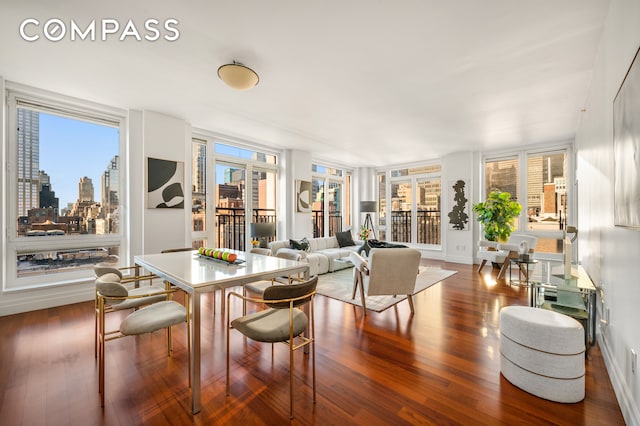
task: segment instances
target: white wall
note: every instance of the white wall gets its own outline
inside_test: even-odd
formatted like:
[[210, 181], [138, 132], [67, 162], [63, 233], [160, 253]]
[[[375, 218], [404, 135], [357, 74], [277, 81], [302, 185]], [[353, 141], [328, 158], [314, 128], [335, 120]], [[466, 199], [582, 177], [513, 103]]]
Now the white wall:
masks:
[[[477, 202], [476, 188], [477, 182], [473, 171], [478, 169], [479, 158], [476, 152], [463, 152], [445, 156], [442, 161], [443, 172], [441, 184], [442, 191], [441, 200], [441, 222], [443, 229], [443, 257], [445, 261], [466, 264], [473, 264], [474, 254], [474, 230], [478, 226], [470, 207]], [[454, 205], [454, 191], [453, 186], [457, 180], [464, 180], [466, 184], [465, 193], [468, 203], [467, 213], [469, 217], [467, 230], [450, 230], [448, 214]]]
[[[190, 181], [191, 160], [188, 155], [191, 144], [191, 130], [189, 125], [181, 119], [150, 111], [142, 111], [142, 135], [143, 156], [131, 159], [135, 169], [144, 170], [146, 176], [146, 165], [148, 157], [159, 159], [179, 161], [183, 162], [185, 175], [184, 180], [186, 186]], [[185, 209], [152, 209], [146, 208], [146, 177], [140, 182], [132, 181], [131, 205], [138, 209], [142, 208], [143, 225], [143, 238], [142, 253], [157, 253], [164, 249], [186, 247], [191, 246], [188, 230], [188, 226], [191, 222], [190, 204], [185, 197]], [[183, 188], [186, 193], [189, 188]]]
[[579, 252], [582, 262], [596, 285], [603, 287], [604, 303], [598, 303], [600, 318], [607, 308], [610, 313], [608, 325], [600, 325], [599, 342], [613, 386], [627, 424], [640, 424], [640, 372], [631, 373], [631, 348], [640, 353], [640, 261], [640, 231], [613, 226], [613, 100], [640, 44], [640, 2], [636, 0], [612, 0], [596, 61], [592, 83], [576, 137], [577, 156]]
[[278, 217], [285, 217], [285, 226], [280, 225], [278, 232], [278, 238], [281, 239], [289, 238], [298, 239], [305, 237], [309, 238], [313, 236], [313, 232], [312, 217], [311, 213], [300, 213], [296, 211], [296, 191], [295, 184], [296, 180], [311, 181], [312, 174], [311, 173], [312, 162], [310, 153], [305, 151], [295, 150], [286, 150], [283, 154], [282, 162], [281, 181], [281, 207], [277, 213]]

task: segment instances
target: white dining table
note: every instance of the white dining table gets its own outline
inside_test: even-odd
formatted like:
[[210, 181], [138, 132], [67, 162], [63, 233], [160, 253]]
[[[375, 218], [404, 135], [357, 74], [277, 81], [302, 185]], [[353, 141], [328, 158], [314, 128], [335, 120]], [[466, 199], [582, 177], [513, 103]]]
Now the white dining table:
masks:
[[237, 264], [228, 264], [199, 256], [197, 251], [190, 251], [134, 256], [134, 263], [141, 266], [150, 272], [178, 287], [188, 293], [190, 297], [191, 329], [191, 340], [192, 344], [190, 373], [192, 386], [191, 399], [191, 407], [193, 415], [201, 411], [201, 294], [209, 292], [214, 292], [216, 288], [240, 286], [260, 280], [268, 280], [275, 277], [301, 273], [307, 278], [309, 273], [309, 264], [280, 258], [225, 249], [226, 251], [235, 253], [244, 262]]

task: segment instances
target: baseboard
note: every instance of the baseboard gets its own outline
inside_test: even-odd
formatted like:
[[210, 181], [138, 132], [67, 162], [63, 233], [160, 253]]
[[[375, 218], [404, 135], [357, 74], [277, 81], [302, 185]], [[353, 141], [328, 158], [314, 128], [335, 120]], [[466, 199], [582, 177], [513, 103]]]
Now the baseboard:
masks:
[[70, 286], [64, 286], [42, 289], [34, 289], [19, 291], [5, 292], [0, 297], [0, 316], [10, 315], [60, 306], [88, 301], [95, 299], [95, 288], [92, 281], [90, 284], [81, 284]]
[[446, 255], [443, 260], [446, 262], [454, 263], [471, 265], [474, 263], [472, 257], [466, 256]]
[[626, 424], [631, 425], [640, 425], [640, 410], [634, 401], [632, 394], [625, 381], [622, 372], [612, 356], [611, 351], [606, 339], [606, 333], [599, 332], [598, 335], [598, 342], [609, 376], [611, 382], [623, 416]]

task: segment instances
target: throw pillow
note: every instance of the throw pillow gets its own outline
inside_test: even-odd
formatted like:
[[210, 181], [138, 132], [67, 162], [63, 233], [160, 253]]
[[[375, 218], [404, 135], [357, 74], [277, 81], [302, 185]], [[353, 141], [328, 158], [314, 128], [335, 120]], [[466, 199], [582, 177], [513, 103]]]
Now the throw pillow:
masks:
[[310, 247], [309, 243], [306, 237], [299, 241], [293, 240], [295, 239], [290, 239], [290, 248], [307, 252], [308, 250], [309, 252]]
[[335, 235], [337, 239], [340, 248], [344, 247], [357, 245], [354, 243], [350, 229], [346, 231], [342, 232], [337, 232]]

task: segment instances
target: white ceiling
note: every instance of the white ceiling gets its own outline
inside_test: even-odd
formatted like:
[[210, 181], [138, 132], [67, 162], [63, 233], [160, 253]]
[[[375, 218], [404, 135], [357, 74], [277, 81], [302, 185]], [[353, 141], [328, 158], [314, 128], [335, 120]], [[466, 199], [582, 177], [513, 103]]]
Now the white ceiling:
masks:
[[[127, 0], [0, 0], [0, 76], [8, 80], [127, 109], [148, 109], [187, 119], [194, 127], [215, 131], [276, 147], [309, 150], [315, 157], [358, 166], [379, 166], [433, 159], [456, 151], [495, 149], [573, 139], [590, 81], [596, 50], [610, 1], [606, 0], [378, 0], [333, 0], [314, 2], [295, 0], [175, 1]], [[115, 35], [104, 41], [48, 41], [24, 42], [17, 28], [25, 18], [37, 18], [42, 24], [50, 18], [60, 18], [70, 26], [71, 19], [84, 28], [92, 19], [116, 18], [123, 26], [131, 18], [143, 35], [145, 19], [178, 19], [179, 41], [119, 41]], [[217, 67], [234, 59], [249, 66], [260, 74], [260, 84], [248, 92], [230, 90], [216, 76]]]

